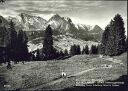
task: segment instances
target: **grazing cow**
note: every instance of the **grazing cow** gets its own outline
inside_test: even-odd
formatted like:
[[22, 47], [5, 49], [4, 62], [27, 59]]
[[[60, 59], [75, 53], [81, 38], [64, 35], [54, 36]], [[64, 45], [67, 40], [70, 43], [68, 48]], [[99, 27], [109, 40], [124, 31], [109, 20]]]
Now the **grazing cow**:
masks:
[[66, 73], [64, 72], [62, 72], [61, 75], [62, 77], [66, 77]]

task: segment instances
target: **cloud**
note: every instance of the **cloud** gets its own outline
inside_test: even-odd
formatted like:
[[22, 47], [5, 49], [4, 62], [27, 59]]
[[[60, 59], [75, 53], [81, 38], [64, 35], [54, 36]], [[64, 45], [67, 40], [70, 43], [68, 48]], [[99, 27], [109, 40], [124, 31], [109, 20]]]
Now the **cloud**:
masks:
[[67, 12], [71, 12], [69, 11], [75, 10], [82, 9], [80, 10], [87, 9], [89, 8], [87, 7], [96, 7], [100, 6], [100, 3], [102, 2], [98, 1], [92, 1], [94, 2], [86, 1], [86, 2], [82, 0], [69, 0], [71, 1], [67, 0], [21, 0], [13, 1], [15, 0], [10, 0], [10, 2], [9, 0], [5, 6], [0, 6], [1, 9], [5, 9], [3, 8], [8, 7], [9, 10], [14, 10], [12, 11], [19, 12], [20, 14], [20, 10], [22, 12], [39, 13], [41, 12], [44, 13], [61, 13], [66, 11]]

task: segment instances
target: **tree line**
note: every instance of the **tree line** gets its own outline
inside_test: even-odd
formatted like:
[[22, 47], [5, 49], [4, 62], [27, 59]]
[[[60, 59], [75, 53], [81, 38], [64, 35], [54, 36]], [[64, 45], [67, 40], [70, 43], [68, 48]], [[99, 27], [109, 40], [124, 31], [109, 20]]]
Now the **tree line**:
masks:
[[99, 45], [91, 45], [91, 48], [89, 49], [88, 45], [85, 45], [85, 48], [84, 46], [82, 50], [80, 47], [80, 45], [77, 45], [75, 44], [71, 46], [70, 51], [70, 55], [74, 56], [73, 55], [88, 54], [86, 55], [91, 54], [98, 54], [99, 52]]
[[28, 48], [27, 44], [28, 40], [26, 33], [22, 30], [19, 30], [18, 33], [15, 29], [15, 25], [12, 20], [11, 22], [10, 20], [9, 25], [8, 27], [2, 26], [1, 25], [0, 30], [5, 31], [9, 30], [7, 31], [9, 32], [8, 37], [10, 38], [4, 39], [5, 37], [4, 33], [1, 35], [3, 35], [2, 39], [3, 37], [3, 43], [5, 43], [5, 40], [8, 40], [8, 43], [2, 45], [5, 45], [2, 47], [0, 47], [0, 62], [4, 62], [2, 63], [6, 62], [15, 61], [13, 62], [25, 61], [29, 59], [29, 55]]

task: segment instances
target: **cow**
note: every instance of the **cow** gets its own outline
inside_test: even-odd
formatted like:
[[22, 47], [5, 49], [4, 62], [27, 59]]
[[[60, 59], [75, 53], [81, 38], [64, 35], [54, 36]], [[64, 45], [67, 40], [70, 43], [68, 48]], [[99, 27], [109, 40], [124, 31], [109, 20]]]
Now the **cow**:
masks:
[[61, 75], [62, 77], [66, 77], [68, 75], [64, 72], [62, 72]]

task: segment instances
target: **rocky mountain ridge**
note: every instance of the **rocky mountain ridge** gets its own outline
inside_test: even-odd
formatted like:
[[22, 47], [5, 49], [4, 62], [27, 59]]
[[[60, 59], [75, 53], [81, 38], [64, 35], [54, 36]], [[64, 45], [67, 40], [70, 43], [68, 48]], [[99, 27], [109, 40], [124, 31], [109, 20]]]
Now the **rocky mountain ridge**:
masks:
[[[0, 16], [0, 26], [6, 26], [8, 25], [10, 20], [12, 20], [15, 24], [16, 29], [17, 31], [21, 29], [25, 31], [26, 31], [27, 35], [28, 35], [29, 43], [29, 47], [31, 50], [32, 46], [38, 46], [42, 47], [43, 40], [39, 39], [44, 36], [44, 31], [48, 25], [52, 25], [51, 26], [53, 30], [53, 34], [55, 37], [60, 36], [64, 36], [67, 41], [65, 41], [65, 43], [69, 43], [71, 44], [72, 41], [80, 42], [81, 43], [83, 41], [99, 41], [101, 39], [101, 35], [103, 31], [98, 25], [93, 26], [81, 24], [74, 24], [70, 18], [68, 17], [61, 17], [60, 15], [56, 14], [51, 17], [48, 21], [44, 19], [41, 17], [31, 15], [23, 13], [22, 12], [19, 16], [19, 18], [15, 17], [9, 17], [5, 19], [4, 17]], [[63, 49], [64, 45], [60, 45], [61, 43], [62, 37], [58, 37], [58, 41], [54, 42], [56, 43], [58, 43], [54, 45], [56, 46], [58, 45], [59, 49]], [[7, 35], [6, 33], [10, 32], [9, 31], [5, 31], [7, 32], [3, 34], [3, 33], [2, 29], [0, 32], [2, 32], [0, 38], [1, 36], [0, 41], [4, 41], [1, 39], [4, 39], [9, 40], [7, 39], [8, 37], [6, 36], [3, 37], [4, 34]], [[67, 46], [69, 50], [69, 48], [71, 47]], [[4, 42], [0, 42], [1, 44]], [[62, 48], [59, 47], [63, 46], [62, 47]], [[84, 44], [86, 44], [85, 42]], [[83, 44], [82, 46], [84, 46]]]

